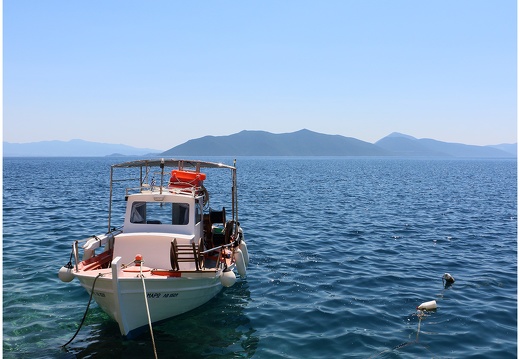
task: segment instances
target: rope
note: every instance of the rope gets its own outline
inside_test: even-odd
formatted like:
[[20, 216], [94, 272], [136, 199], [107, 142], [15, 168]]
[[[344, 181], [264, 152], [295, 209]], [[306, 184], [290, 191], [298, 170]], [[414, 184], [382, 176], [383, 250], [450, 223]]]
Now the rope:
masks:
[[421, 321], [424, 315], [424, 313], [422, 310], [420, 314], [418, 314], [418, 317], [419, 319], [417, 333], [416, 338], [416, 342], [420, 341], [419, 340], [419, 337]]
[[374, 356], [369, 357], [374, 358], [383, 354], [389, 352], [396, 350], [399, 350], [407, 346], [418, 343], [419, 341], [420, 326], [421, 324], [422, 318], [425, 316], [423, 311], [419, 311], [421, 312], [417, 314], [418, 320], [419, 318], [417, 331], [416, 338], [414, 341], [404, 342], [398, 345], [393, 347], [392, 349], [388, 349], [383, 351], [379, 353]]
[[103, 273], [99, 273], [94, 280], [92, 287], [88, 304], [83, 317], [79, 326], [76, 332], [72, 338], [65, 344], [61, 347], [65, 347], [73, 341], [79, 332], [86, 318], [87, 314], [92, 298], [94, 291], [95, 285], [97, 280], [102, 274]]
[[[150, 330], [153, 347], [155, 358], [158, 359], [154, 337], [149, 308], [147, 298], [147, 293], [145, 285], [144, 275], [142, 273], [142, 262], [139, 263], [140, 269], [140, 274], [142, 281], [143, 286], [145, 303], [147, 312], [149, 328]], [[137, 265], [137, 260], [136, 263]]]
[[[390, 349], [385, 350], [375, 355], [370, 357], [371, 358], [381, 355], [387, 352], [400, 349], [410, 345], [419, 343], [419, 337], [421, 322], [423, 317], [427, 316], [424, 310], [419, 310], [417, 314], [418, 319], [418, 325], [416, 337], [414, 341], [405, 342], [398, 345]], [[442, 299], [444, 295], [444, 291], [450, 287], [455, 281], [452, 275], [448, 273], [444, 273], [442, 278], [443, 286], [444, 287], [439, 296]]]

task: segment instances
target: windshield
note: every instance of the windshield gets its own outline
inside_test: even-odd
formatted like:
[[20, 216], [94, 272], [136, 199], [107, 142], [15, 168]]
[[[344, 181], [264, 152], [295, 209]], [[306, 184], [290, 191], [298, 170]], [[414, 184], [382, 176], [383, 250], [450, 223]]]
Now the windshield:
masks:
[[[136, 224], [163, 224], [184, 225], [188, 225], [190, 220], [189, 215], [190, 205], [186, 203], [174, 203], [152, 202], [133, 202], [130, 218], [130, 222]], [[197, 217], [197, 221], [200, 221], [198, 214]]]

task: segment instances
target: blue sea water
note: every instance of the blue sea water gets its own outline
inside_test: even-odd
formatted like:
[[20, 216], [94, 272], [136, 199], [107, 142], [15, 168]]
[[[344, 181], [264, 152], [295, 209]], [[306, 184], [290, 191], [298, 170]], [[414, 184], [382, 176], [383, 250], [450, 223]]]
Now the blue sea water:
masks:
[[[251, 257], [248, 278], [221, 292], [211, 303], [154, 327], [158, 358], [513, 358], [517, 356], [517, 168], [516, 160], [360, 158], [244, 158], [238, 158], [239, 215]], [[9, 358], [153, 358], [152, 340], [148, 334], [131, 341], [120, 338], [118, 326], [93, 303], [78, 335], [68, 347], [61, 348], [76, 332], [90, 297], [77, 282], [61, 283], [56, 271], [69, 260], [71, 241], [106, 232], [109, 167], [121, 159], [109, 158], [3, 158], [3, 356]], [[436, 299], [438, 310], [422, 313], [415, 309], [420, 303]], [[450, 272], [457, 282], [445, 289], [441, 275]], [[231, 159], [217, 158], [231, 165]]]

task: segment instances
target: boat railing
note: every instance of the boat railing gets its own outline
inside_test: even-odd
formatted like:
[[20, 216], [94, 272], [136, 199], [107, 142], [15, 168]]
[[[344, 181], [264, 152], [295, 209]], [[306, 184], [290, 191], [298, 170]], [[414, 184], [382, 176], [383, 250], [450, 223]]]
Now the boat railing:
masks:
[[234, 245], [234, 243], [230, 243], [228, 244], [227, 244], [215, 247], [212, 248], [201, 252], [201, 254], [206, 254], [220, 250], [224, 248], [226, 248], [230, 247]]
[[159, 188], [159, 186], [151, 186], [147, 184], [142, 184], [141, 186], [137, 187], [127, 187], [125, 190], [125, 195], [128, 196], [132, 194], [138, 193], [142, 193], [148, 191], [152, 191], [156, 188]]
[[79, 262], [79, 247], [80, 243], [82, 244], [83, 256], [82, 260], [88, 259], [94, 256], [97, 248], [105, 247], [105, 250], [109, 249], [113, 247], [114, 237], [122, 232], [122, 227], [117, 228], [113, 228], [108, 232], [102, 235], [95, 235], [79, 240], [74, 241], [72, 248], [72, 253], [76, 263], [76, 267]]
[[125, 196], [127, 197], [133, 194], [152, 192], [161, 192], [177, 193], [194, 194], [200, 191], [203, 187], [189, 186], [191, 187], [167, 186], [151, 186], [147, 184], [144, 184], [138, 187], [127, 187], [125, 190]]

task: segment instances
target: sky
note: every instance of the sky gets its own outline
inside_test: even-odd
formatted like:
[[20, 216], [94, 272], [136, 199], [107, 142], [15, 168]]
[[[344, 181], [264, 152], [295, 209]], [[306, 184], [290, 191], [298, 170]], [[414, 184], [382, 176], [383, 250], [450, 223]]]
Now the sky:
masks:
[[3, 141], [19, 143], [76, 139], [164, 150], [206, 135], [223, 136], [249, 129], [287, 134], [304, 128], [317, 132], [350, 137], [373, 143], [393, 132], [399, 132], [419, 138], [478, 145], [517, 143], [517, 0], [324, 0], [179, 1], [171, 0], [139, 1], [99, 0], [81, 1], [59, 0], [3, 0]]

